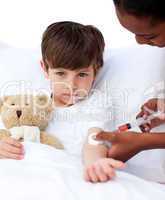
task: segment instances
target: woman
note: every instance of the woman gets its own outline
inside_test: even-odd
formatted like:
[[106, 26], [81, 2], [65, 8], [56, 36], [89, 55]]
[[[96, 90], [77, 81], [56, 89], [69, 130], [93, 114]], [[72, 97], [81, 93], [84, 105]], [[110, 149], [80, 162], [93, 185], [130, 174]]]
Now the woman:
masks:
[[[165, 11], [164, 13], [165, 2], [161, 0], [113, 0], [115, 5], [116, 13], [121, 25], [134, 34], [136, 41], [140, 44], [146, 44], [161, 47], [165, 47]], [[105, 132], [101, 133], [97, 136], [97, 139], [108, 140], [112, 142], [112, 146], [108, 153], [110, 157], [124, 161], [126, 161], [131, 158], [138, 153], [144, 150], [165, 148], [165, 129], [163, 133], [153, 134], [155, 133], [149, 133], [151, 129], [161, 124], [165, 123], [165, 99], [151, 99], [141, 107], [141, 112], [136, 117], [144, 117], [145, 119], [155, 111], [162, 111], [160, 117], [156, 118], [149, 123], [144, 125], [140, 127], [143, 132], [141, 135], [135, 132], [127, 132], [116, 134], [113, 133], [111, 134]]]

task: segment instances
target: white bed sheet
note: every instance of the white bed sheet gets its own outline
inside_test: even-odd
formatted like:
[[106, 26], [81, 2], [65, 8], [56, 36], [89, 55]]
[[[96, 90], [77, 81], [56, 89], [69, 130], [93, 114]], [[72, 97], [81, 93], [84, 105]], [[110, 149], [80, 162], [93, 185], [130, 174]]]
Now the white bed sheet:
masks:
[[12, 160], [0, 160], [0, 177], [1, 199], [6, 200], [37, 200], [35, 199], [44, 200], [82, 200], [86, 199], [105, 200], [107, 199], [116, 200], [120, 199], [125, 200], [164, 200], [165, 196], [165, 186], [151, 182], [148, 182], [123, 172], [117, 172], [117, 177], [114, 181], [110, 181], [106, 183], [100, 183], [94, 184], [85, 182], [83, 178], [83, 173], [81, 159], [70, 155], [64, 151], [55, 149], [46, 145], [33, 143], [24, 143], [26, 153], [24, 159], [20, 161]]

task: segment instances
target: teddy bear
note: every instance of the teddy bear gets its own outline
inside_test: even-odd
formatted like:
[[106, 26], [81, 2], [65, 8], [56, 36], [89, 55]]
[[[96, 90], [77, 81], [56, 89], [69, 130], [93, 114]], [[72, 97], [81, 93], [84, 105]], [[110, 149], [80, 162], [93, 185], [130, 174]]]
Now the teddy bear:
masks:
[[46, 95], [24, 95], [18, 94], [20, 95], [12, 95], [3, 97], [3, 98], [0, 102], [0, 107], [1, 119], [5, 129], [0, 129], [0, 140], [5, 137], [11, 137], [17, 140], [22, 141], [40, 142], [54, 147], [58, 149], [64, 149], [64, 147], [57, 137], [51, 135], [46, 133], [45, 130], [48, 125], [48, 124], [51, 119], [53, 111], [53, 103], [52, 98], [51, 98]]

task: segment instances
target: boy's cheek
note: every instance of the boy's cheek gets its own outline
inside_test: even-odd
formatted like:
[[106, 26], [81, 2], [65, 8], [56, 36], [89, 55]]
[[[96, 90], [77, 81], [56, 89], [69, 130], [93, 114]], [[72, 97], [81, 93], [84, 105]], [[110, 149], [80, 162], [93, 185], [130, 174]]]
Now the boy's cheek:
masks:
[[56, 96], [60, 96], [62, 92], [62, 88], [60, 88], [54, 87], [56, 88], [52, 88], [53, 92]]

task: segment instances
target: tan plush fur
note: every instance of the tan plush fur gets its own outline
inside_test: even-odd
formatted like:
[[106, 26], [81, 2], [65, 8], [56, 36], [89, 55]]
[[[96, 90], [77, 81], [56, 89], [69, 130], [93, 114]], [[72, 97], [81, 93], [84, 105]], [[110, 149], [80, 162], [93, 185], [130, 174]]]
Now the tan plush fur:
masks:
[[[52, 99], [45, 95], [10, 95], [12, 96], [7, 96], [3, 98], [0, 102], [1, 119], [6, 129], [0, 129], [0, 139], [11, 136], [10, 131], [10, 129], [14, 127], [27, 126], [35, 126], [39, 128], [40, 132], [40, 142], [44, 144], [50, 145], [58, 149], [62, 149], [64, 148], [61, 142], [57, 138], [46, 133], [45, 130], [51, 118], [51, 116], [53, 109], [52, 103]], [[20, 141], [23, 141], [23, 138], [21, 138]]]

